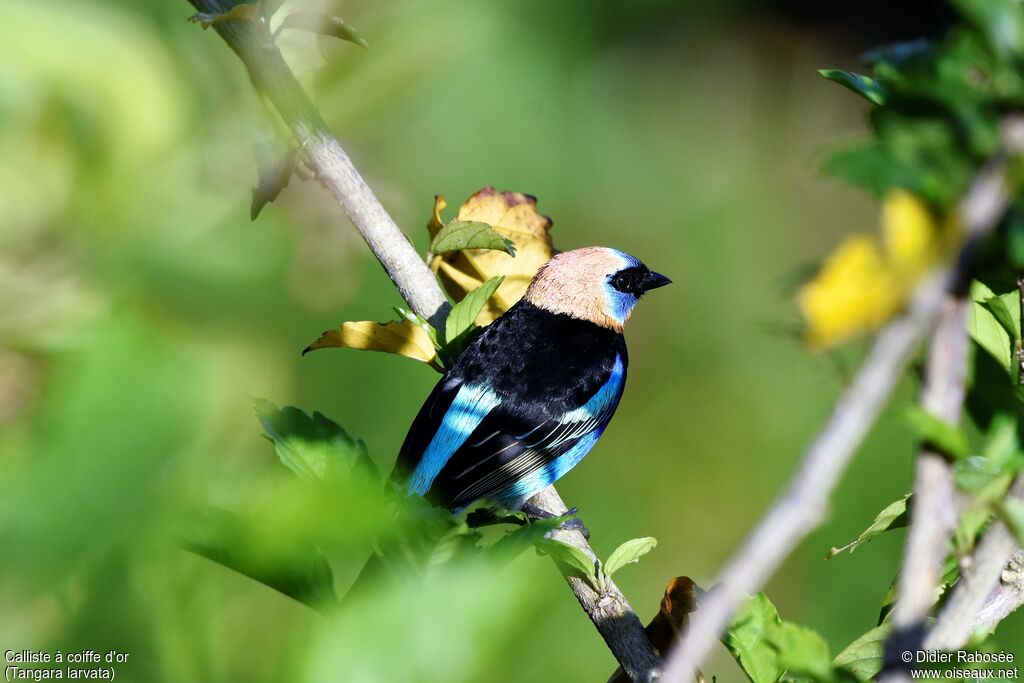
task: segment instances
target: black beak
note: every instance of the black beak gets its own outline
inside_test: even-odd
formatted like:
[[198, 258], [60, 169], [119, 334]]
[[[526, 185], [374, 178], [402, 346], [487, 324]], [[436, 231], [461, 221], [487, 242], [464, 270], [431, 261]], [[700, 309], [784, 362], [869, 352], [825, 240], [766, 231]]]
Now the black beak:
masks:
[[651, 271], [645, 277], [642, 284], [644, 292], [661, 287], [672, 283], [672, 281], [667, 277], [659, 273]]

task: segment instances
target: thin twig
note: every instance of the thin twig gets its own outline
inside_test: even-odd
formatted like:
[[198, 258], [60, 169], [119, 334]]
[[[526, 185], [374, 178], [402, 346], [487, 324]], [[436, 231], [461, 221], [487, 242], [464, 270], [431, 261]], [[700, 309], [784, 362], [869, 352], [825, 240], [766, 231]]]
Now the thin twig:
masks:
[[[878, 335], [868, 356], [837, 403], [830, 418], [806, 452], [796, 476], [786, 490], [726, 564], [700, 609], [695, 613], [688, 633], [667, 659], [662, 681], [682, 683], [694, 674], [749, 593], [759, 591], [804, 536], [822, 521], [828, 500], [856, 450], [877, 417], [921, 339], [931, 329], [946, 294], [964, 271], [980, 239], [992, 230], [1005, 212], [1009, 194], [1002, 160], [996, 160], [981, 171], [959, 207], [967, 240], [956, 265], [939, 267], [918, 286], [906, 314], [887, 325]], [[1024, 124], [1015, 119], [1007, 123], [1007, 147], [1016, 153], [1023, 147]]]
[[[978, 628], [990, 630], [1024, 601], [1024, 575], [1018, 576], [1016, 581], [1000, 581], [1014, 553], [1020, 547], [1017, 539], [1002, 521], [997, 519], [983, 535], [952, 594], [925, 640], [924, 649], [954, 650], [963, 646]], [[1019, 475], [1006, 496], [1016, 500], [1024, 499], [1024, 477]]]
[[[384, 209], [333, 135], [283, 59], [264, 20], [217, 21], [213, 26], [244, 64], [256, 89], [270, 100], [299, 143], [319, 181], [333, 193], [412, 309], [437, 327], [441, 327], [450, 307], [434, 276]], [[609, 579], [604, 593], [595, 593], [586, 581], [567, 576], [569, 586], [623, 668], [634, 681], [650, 681], [656, 675], [661, 663], [646, 637], [643, 626], [620, 590]], [[530, 500], [535, 506], [557, 515], [565, 513], [566, 507], [552, 486]], [[577, 546], [596, 559], [585, 537], [579, 531], [566, 529], [554, 532], [555, 539]], [[188, 0], [201, 12], [220, 15], [235, 4], [229, 0]]]

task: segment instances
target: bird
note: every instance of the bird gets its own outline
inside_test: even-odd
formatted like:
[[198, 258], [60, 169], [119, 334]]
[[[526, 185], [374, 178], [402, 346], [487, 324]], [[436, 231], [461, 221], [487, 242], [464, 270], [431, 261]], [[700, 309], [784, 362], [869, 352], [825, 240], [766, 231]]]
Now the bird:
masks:
[[528, 499], [570, 472], [596, 444], [618, 407], [626, 381], [628, 357], [623, 328], [644, 293], [672, 282], [627, 253], [606, 247], [587, 247], [559, 253], [539, 269], [521, 299], [491, 323], [469, 343], [432, 390], [413, 421], [400, 450], [392, 479], [411, 496], [420, 496], [457, 514], [480, 501], [491, 509], [522, 510], [539, 518], [552, 516], [528, 504]]

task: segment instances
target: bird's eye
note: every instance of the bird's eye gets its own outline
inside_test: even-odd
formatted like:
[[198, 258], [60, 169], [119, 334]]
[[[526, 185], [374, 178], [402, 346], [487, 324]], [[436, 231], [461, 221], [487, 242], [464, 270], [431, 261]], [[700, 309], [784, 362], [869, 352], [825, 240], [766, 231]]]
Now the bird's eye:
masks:
[[638, 297], [643, 294], [644, 290], [643, 284], [645, 279], [647, 269], [641, 266], [637, 267], [631, 267], [618, 271], [609, 278], [609, 282], [613, 288], [621, 292], [631, 294]]

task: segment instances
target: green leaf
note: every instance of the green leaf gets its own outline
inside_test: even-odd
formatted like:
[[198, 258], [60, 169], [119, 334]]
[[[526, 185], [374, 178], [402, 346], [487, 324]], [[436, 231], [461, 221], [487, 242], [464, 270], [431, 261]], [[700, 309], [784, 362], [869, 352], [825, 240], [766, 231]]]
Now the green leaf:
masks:
[[1007, 333], [1012, 340], [1020, 340], [1020, 332], [1019, 319], [1015, 320], [1010, 310], [1007, 306], [1003, 298], [999, 296], [994, 296], [980, 303], [984, 308], [990, 312]]
[[279, 26], [277, 32], [287, 29], [299, 29], [341, 39], [358, 45], [364, 48], [368, 48], [368, 43], [358, 30], [347, 23], [338, 16], [327, 16], [314, 12], [296, 12], [285, 17]]
[[797, 676], [805, 676], [817, 681], [830, 681], [834, 679], [831, 655], [827, 644], [821, 636], [810, 628], [784, 621], [767, 630], [767, 642], [778, 652], [778, 664], [788, 677]]
[[455, 220], [444, 226], [433, 239], [429, 250], [435, 254], [440, 254], [467, 249], [487, 249], [503, 251], [513, 256], [515, 255], [515, 247], [513, 242], [503, 237], [493, 229], [491, 225], [477, 221], [461, 221]]
[[885, 104], [886, 98], [886, 90], [882, 83], [874, 79], [864, 75], [848, 71], [832, 69], [820, 69], [819, 74], [826, 78], [840, 84], [863, 97], [874, 104], [879, 105]]
[[883, 664], [885, 642], [891, 630], [891, 624], [884, 624], [868, 631], [855, 640], [836, 656], [833, 662], [834, 666], [848, 671], [861, 681], [870, 681], [881, 671]]
[[607, 576], [611, 576], [619, 569], [628, 564], [637, 563], [642, 556], [646, 554], [657, 545], [657, 540], [652, 537], [643, 537], [629, 540], [623, 543], [612, 552], [605, 564], [605, 572]]
[[887, 506], [875, 517], [871, 525], [853, 541], [840, 548], [831, 548], [825, 559], [830, 559], [836, 555], [847, 550], [851, 553], [862, 544], [888, 530], [906, 527], [908, 522], [907, 506], [912, 494], [908, 494]]
[[602, 581], [597, 577], [600, 570], [600, 562], [591, 559], [587, 553], [576, 546], [553, 539], [544, 537], [535, 544], [538, 550], [550, 556], [568, 573], [577, 575], [588, 580], [595, 589], [600, 591]]
[[426, 320], [416, 313], [401, 306], [395, 306], [391, 307], [401, 319], [411, 322], [421, 328], [428, 336], [436, 349], [440, 350], [442, 346], [438, 338], [436, 329]]
[[461, 344], [474, 327], [476, 318], [487, 302], [504, 280], [504, 276], [498, 276], [488, 280], [469, 293], [457, 304], [453, 307], [445, 323], [445, 347], [456, 344], [456, 350], [461, 350]]
[[262, 529], [256, 528], [243, 518], [223, 510], [211, 509], [207, 514], [192, 521], [184, 534], [183, 544], [188, 550], [249, 577], [315, 609], [321, 609], [336, 601], [332, 570], [320, 550], [314, 545], [292, 536], [283, 546], [280, 538], [268, 544]]
[[906, 410], [906, 417], [916, 435], [924, 442], [933, 446], [942, 452], [958, 459], [969, 457], [970, 451], [966, 436], [961, 428], [951, 424], [933, 415], [914, 403]]
[[369, 457], [364, 443], [360, 440], [351, 438], [340, 426], [319, 412], [314, 412], [312, 418], [298, 408], [287, 406], [281, 409], [270, 401], [257, 398], [252, 401], [265, 432], [265, 436], [274, 443], [275, 449], [282, 462], [302, 479], [312, 482], [324, 481], [338, 474], [350, 472], [356, 469], [376, 475], [376, 469]]
[[566, 521], [567, 517], [561, 516], [545, 519], [538, 519], [522, 525], [507, 533], [489, 548], [489, 552], [509, 560], [528, 548], [537, 546], [546, 535]]
[[864, 189], [877, 197], [881, 197], [896, 184], [897, 180], [892, 159], [886, 148], [876, 140], [865, 143], [846, 144], [833, 150], [825, 160], [822, 167], [823, 172], [851, 185]]
[[723, 642], [752, 683], [776, 683], [782, 673], [778, 658], [778, 651], [770, 645], [767, 639], [769, 632], [781, 623], [776, 609], [763, 592], [749, 598], [737, 615], [723, 638]]
[[1000, 516], [1006, 525], [1014, 534], [1020, 544], [1024, 545], [1024, 502], [1017, 499], [1008, 497], [1000, 503], [997, 507]]
[[1018, 0], [954, 0], [954, 4], [963, 16], [976, 25], [985, 33], [989, 43], [995, 52], [1004, 55], [1024, 56], [1024, 8]]
[[974, 302], [971, 311], [968, 329], [972, 338], [994, 358], [1009, 372], [1013, 372], [1014, 364], [1013, 352], [1014, 344], [1008, 332], [991, 311], [983, 304], [995, 297], [994, 293], [982, 283], [974, 281], [971, 286], [971, 296]]

